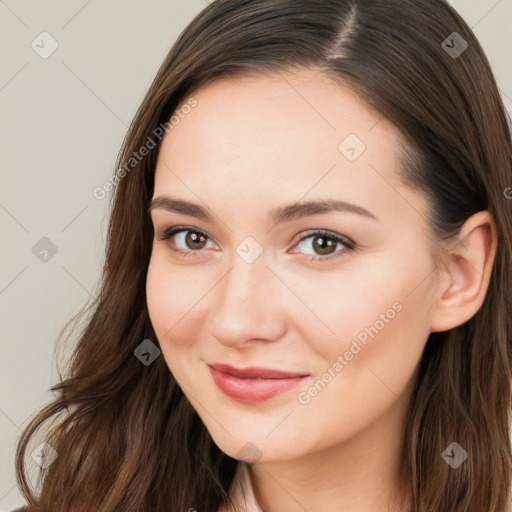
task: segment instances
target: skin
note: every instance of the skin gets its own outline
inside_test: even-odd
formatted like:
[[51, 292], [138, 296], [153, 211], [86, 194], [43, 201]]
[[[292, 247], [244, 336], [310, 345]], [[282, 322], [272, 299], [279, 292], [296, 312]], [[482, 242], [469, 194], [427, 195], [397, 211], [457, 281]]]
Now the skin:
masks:
[[[436, 268], [431, 257], [426, 218], [425, 194], [404, 186], [398, 179], [396, 151], [399, 132], [358, 97], [316, 70], [302, 69], [269, 76], [255, 74], [218, 80], [193, 93], [198, 103], [163, 139], [156, 168], [154, 198], [165, 194], [202, 205], [213, 212], [213, 222], [158, 208], [151, 210], [155, 236], [147, 278], [147, 300], [150, 316], [167, 365], [221, 450], [238, 460], [254, 446], [250, 473], [257, 500], [268, 512], [316, 510], [353, 512], [399, 510], [398, 489], [408, 492], [398, 481], [402, 433], [421, 354], [430, 333], [457, 327], [476, 313], [484, 300], [496, 247], [496, 229], [488, 212], [478, 212], [463, 225], [458, 243], [446, 248], [444, 263]], [[257, 366], [311, 374], [299, 387], [261, 403], [251, 404], [229, 398], [214, 384], [206, 363], [221, 362], [240, 367]], [[267, 217], [270, 209], [300, 201], [335, 198], [359, 205], [372, 212], [378, 220], [349, 212], [322, 213], [274, 225]], [[358, 334], [374, 324], [397, 302], [402, 307], [354, 357], [305, 405], [298, 400], [347, 351]], [[319, 234], [299, 242], [299, 234], [323, 228], [351, 239], [357, 246], [353, 252], [340, 243], [327, 252], [319, 252]], [[209, 235], [203, 244], [186, 243], [186, 231], [164, 242], [156, 237], [172, 226], [191, 226]], [[337, 147], [350, 134], [355, 134], [367, 147], [355, 161], [349, 161]], [[248, 235], [254, 238], [264, 251], [249, 264], [235, 250]], [[336, 251], [341, 257], [312, 263], [307, 257], [324, 258]], [[196, 254], [188, 258], [171, 251], [173, 246]]]

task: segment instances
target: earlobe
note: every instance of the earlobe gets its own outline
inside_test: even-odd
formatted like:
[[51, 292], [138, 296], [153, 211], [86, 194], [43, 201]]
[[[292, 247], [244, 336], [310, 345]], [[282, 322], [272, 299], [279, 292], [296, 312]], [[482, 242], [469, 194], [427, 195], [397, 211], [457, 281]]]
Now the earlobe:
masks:
[[488, 211], [480, 211], [469, 218], [463, 225], [455, 242], [451, 244], [445, 256], [442, 270], [443, 278], [439, 280], [439, 286], [431, 312], [431, 332], [437, 332], [445, 331], [461, 325], [474, 316], [483, 304], [488, 288], [497, 246], [497, 230], [493, 219]]

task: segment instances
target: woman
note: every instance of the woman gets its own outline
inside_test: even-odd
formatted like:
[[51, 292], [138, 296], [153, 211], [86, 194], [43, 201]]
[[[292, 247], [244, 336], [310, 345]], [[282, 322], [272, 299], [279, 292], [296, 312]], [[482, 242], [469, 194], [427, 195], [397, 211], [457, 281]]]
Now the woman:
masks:
[[[102, 284], [65, 379], [53, 388], [58, 396], [28, 426], [18, 445], [17, 472], [30, 511], [257, 511], [340, 510], [509, 512], [510, 508], [511, 453], [509, 429], [512, 334], [510, 255], [512, 251], [512, 142], [504, 106], [484, 52], [468, 26], [444, 0], [216, 0], [191, 22], [169, 52], [131, 125], [118, 160]], [[62, 412], [44, 439], [41, 492], [36, 495], [28, 485], [23, 461], [40, 428]]]

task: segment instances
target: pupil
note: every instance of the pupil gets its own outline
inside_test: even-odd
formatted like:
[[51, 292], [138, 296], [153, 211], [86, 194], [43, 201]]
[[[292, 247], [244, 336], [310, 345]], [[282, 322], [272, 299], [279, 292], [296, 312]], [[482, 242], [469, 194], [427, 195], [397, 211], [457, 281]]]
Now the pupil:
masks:
[[204, 244], [205, 243], [201, 244], [201, 240], [199, 239], [203, 239], [203, 243], [205, 237], [202, 235], [198, 233], [191, 232], [187, 235], [186, 240], [188, 246], [189, 242], [193, 245], [194, 244], [198, 244], [200, 245], [200, 249]]
[[328, 249], [333, 246], [335, 245], [333, 241], [324, 237], [316, 237], [315, 240], [321, 241], [318, 243], [314, 243], [315, 247], [315, 251], [316, 250], [321, 254], [329, 254], [329, 253]]

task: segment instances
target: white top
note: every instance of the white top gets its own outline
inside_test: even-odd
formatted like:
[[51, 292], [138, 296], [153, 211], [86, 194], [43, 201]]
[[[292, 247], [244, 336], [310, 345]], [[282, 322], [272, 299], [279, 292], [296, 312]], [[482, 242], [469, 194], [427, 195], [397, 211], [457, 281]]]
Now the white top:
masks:
[[[229, 490], [229, 495], [235, 506], [236, 512], [264, 512], [259, 506], [254, 495], [247, 463], [240, 461], [237, 466], [237, 469], [233, 480]], [[228, 512], [227, 508], [221, 506], [217, 512]]]

